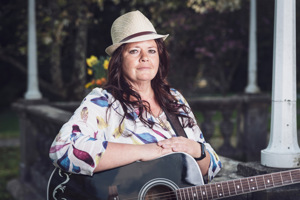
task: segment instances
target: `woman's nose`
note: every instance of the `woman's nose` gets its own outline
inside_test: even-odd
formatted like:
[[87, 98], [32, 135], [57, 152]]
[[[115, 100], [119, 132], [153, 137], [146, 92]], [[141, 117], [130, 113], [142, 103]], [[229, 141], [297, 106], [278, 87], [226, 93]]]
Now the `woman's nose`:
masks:
[[145, 62], [149, 61], [149, 59], [147, 53], [143, 51], [141, 51], [141, 56], [140, 60], [143, 62]]

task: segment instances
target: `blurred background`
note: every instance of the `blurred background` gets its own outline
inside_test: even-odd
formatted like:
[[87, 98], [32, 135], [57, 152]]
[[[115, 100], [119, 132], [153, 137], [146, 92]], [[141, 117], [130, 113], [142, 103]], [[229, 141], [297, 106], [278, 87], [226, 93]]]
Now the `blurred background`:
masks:
[[[44, 99], [50, 102], [60, 102], [81, 101], [86, 93], [85, 84], [93, 78], [87, 72], [86, 59], [92, 55], [98, 56], [105, 56], [105, 48], [111, 44], [110, 29], [112, 22], [123, 13], [134, 10], [140, 10], [152, 21], [158, 33], [165, 34], [170, 34], [166, 42], [171, 58], [171, 68], [168, 80], [173, 87], [178, 89], [188, 98], [215, 96], [222, 98], [243, 94], [247, 85], [248, 75], [248, 63], [250, 0], [244, 0], [134, 0], [78, 0], [74, 1], [62, 0], [38, 0], [36, 4], [36, 22], [39, 88]], [[28, 1], [20, 0], [1, 0], [0, 13], [0, 92], [2, 96], [0, 102], [0, 199], [8, 199], [12, 198], [6, 190], [7, 181], [17, 176], [19, 172], [20, 149], [18, 116], [11, 108], [12, 103], [24, 98], [27, 87], [27, 63]], [[271, 94], [272, 86], [273, 43], [274, 21], [274, 0], [258, 0], [256, 9], [257, 25], [257, 84], [263, 94]], [[300, 0], [296, 0], [297, 58], [300, 58]], [[297, 67], [297, 92], [300, 88], [299, 61]], [[203, 119], [202, 115], [195, 110], [200, 124]], [[212, 120], [219, 120], [217, 116]]]

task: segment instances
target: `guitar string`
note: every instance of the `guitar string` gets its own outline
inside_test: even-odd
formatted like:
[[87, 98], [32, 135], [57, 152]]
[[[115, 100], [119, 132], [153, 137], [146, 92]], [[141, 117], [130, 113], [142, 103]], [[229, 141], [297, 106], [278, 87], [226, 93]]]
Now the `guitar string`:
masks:
[[[190, 193], [189, 191], [185, 191], [189, 189], [190, 188], [180, 188], [180, 189], [168, 192], [154, 194], [152, 195], [148, 195], [147, 198], [155, 198], [160, 197], [159, 199], [163, 200], [165, 199], [176, 198], [177, 196], [177, 191], [179, 191], [181, 195], [181, 196], [188, 197], [189, 199], [189, 195], [192, 195], [193, 199], [194, 192]], [[263, 180], [264, 179], [257, 179], [260, 177], [260, 178], [264, 176], [265, 175], [259, 175], [261, 176], [254, 177], [249, 177], [243, 180], [240, 180], [244, 182], [242, 182], [242, 186], [249, 187], [249, 192], [251, 191], [251, 183], [248, 181], [252, 178], [256, 178], [256, 184], [262, 184], [266, 186], [266, 185]], [[287, 176], [287, 174], [279, 173], [275, 173], [272, 175], [276, 177], [272, 177], [276, 180], [274, 181], [276, 183], [277, 180], [279, 184], [279, 180], [284, 186], [284, 182], [279, 175], [286, 176]], [[209, 198], [214, 198], [212, 197], [216, 194], [215, 193], [210, 195], [210, 193], [206, 193], [208, 199]], [[197, 199], [198, 198], [202, 196], [197, 190], [197, 187], [193, 186], [196, 188]], [[296, 176], [300, 175], [298, 171], [293, 171], [289, 173], [291, 173], [294, 172]], [[129, 198], [123, 200], [139, 199], [137, 197], [135, 198]], [[259, 190], [261, 190], [258, 185], [257, 185], [256, 189]], [[230, 182], [233, 182], [234, 180], [230, 181], [227, 181], [226, 180], [227, 184]], [[199, 187], [202, 192], [201, 187], [205, 187], [205, 185]], [[232, 187], [231, 185], [227, 185], [229, 186], [230, 189], [232, 189]], [[288, 183], [293, 183], [293, 180], [292, 180]], [[233, 195], [228, 193], [229, 196], [233, 196]], [[276, 185], [274, 183], [271, 185], [275, 186]], [[248, 193], [247, 191], [246, 191], [242, 193]], [[236, 191], [235, 195], [238, 195]], [[297, 182], [298, 182], [298, 180], [294, 180]], [[214, 185], [216, 184], [212, 184], [210, 185]]]
[[[194, 194], [196, 193], [192, 192], [192, 193], [188, 191], [189, 187], [187, 188], [182, 188], [172, 191], [150, 195], [145, 196], [150, 199], [155, 199], [159, 197], [160, 200], [175, 199], [173, 198], [177, 199], [177, 191], [179, 191], [180, 195], [184, 197], [184, 199], [190, 198], [190, 194], [192, 198], [194, 198]], [[202, 199], [201, 195], [202, 194], [197, 191], [197, 186], [193, 186], [195, 187], [191, 187], [196, 189], [197, 199]], [[127, 198], [122, 200], [133, 200], [138, 199], [138, 197], [134, 197], [132, 198]], [[213, 194], [209, 195], [209, 193], [208, 192], [207, 196], [210, 200], [213, 196]]]
[[[285, 173], [289, 173], [295, 178], [288, 178], [289, 182], [289, 184], [296, 183], [300, 181], [300, 173], [299, 169], [295, 169], [297, 170], [292, 170], [285, 172], [279, 172], [271, 174], [271, 175], [274, 180], [275, 181], [271, 183], [273, 187], [277, 184], [281, 183], [281, 185], [288, 185], [288, 183], [284, 183], [285, 178], [283, 177], [288, 176], [290, 175]], [[155, 198], [160, 197], [161, 200], [167, 199], [171, 198], [169, 197], [176, 198], [177, 196], [177, 191], [179, 191], [181, 195], [185, 197], [185, 198], [190, 196], [191, 194], [194, 199], [193, 194], [185, 190], [188, 190], [188, 188], [180, 188], [180, 189], [168, 192], [161, 193], [145, 196], [148, 198]], [[261, 190], [258, 185], [259, 184], [265, 185], [265, 189], [267, 185], [263, 179], [258, 179], [261, 178], [265, 178], [267, 174], [265, 175], [259, 175], [255, 177], [249, 177], [245, 179], [236, 179], [241, 181], [241, 186], [244, 187], [249, 187], [249, 193], [251, 190], [251, 184], [249, 181], [250, 178], [256, 179], [256, 186], [257, 184], [256, 190]], [[200, 199], [202, 195], [198, 193], [197, 188], [199, 186], [195, 187], [194, 185], [195, 188], [198, 196], [196, 197]], [[128, 198], [123, 200], [129, 200], [138, 199], [138, 197], [134, 197], [136, 198]], [[222, 183], [228, 182], [226, 183], [237, 181], [235, 180], [230, 180], [232, 181], [226, 181]], [[238, 192], [234, 192], [237, 194], [233, 195], [228, 193], [230, 195], [228, 196], [233, 196], [238, 195]], [[206, 186], [204, 185], [203, 185], [199, 187], [201, 191], [202, 192], [201, 188]], [[207, 198], [211, 198], [208, 192], [207, 194]], [[242, 193], [248, 193], [247, 191], [243, 191]], [[210, 184], [216, 186], [216, 182], [215, 184]], [[229, 185], [230, 190], [231, 189], [231, 185]], [[211, 195], [212, 198], [215, 193]]]
[[[158, 198], [158, 196], [160, 200], [169, 199], [171, 198], [169, 197], [174, 198], [176, 198], [176, 193], [175, 195], [176, 189], [175, 191], [171, 191], [167, 192], [159, 193], [151, 195], [147, 195], [146, 197], [150, 199], [154, 198]], [[132, 198], [127, 198], [122, 200], [133, 200], [138, 199], [138, 197], [134, 197]]]

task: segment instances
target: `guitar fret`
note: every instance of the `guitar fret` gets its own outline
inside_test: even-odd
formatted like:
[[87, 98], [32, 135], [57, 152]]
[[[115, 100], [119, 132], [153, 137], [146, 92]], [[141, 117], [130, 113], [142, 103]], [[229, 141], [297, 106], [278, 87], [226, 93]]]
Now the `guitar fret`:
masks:
[[209, 185], [205, 185], [205, 187], [207, 195], [207, 199], [212, 199], [212, 194], [210, 188], [210, 186]]
[[241, 181], [239, 178], [238, 180], [234, 180], [235, 190], [236, 188], [236, 193], [239, 194], [243, 193], [242, 184], [241, 186]]
[[257, 186], [258, 190], [261, 190], [266, 188], [265, 181], [264, 180], [264, 176], [257, 176], [256, 178]]
[[197, 189], [196, 185], [195, 187], [193, 187], [195, 191], [194, 190], [193, 196], [194, 194], [195, 199], [199, 199]]
[[200, 187], [201, 200], [202, 199], [206, 199], [205, 193], [206, 192], [201, 190], [204, 189], [204, 185]]
[[209, 199], [208, 196], [206, 185], [204, 185], [205, 191], [205, 195], [207, 199]]
[[293, 178], [292, 177], [293, 183], [296, 182], [300, 182], [300, 170], [298, 169], [299, 170], [295, 170], [291, 171], [291, 175]]
[[192, 188], [187, 188], [187, 193], [188, 199], [192, 199], [190, 198], [190, 194], [192, 194], [192, 192], [188, 192], [190, 191], [188, 190]]
[[211, 185], [209, 185], [211, 193], [212, 199], [214, 199], [214, 195]]
[[181, 191], [181, 189], [177, 189], [179, 190], [176, 190], [176, 196], [178, 200], [182, 200]]
[[282, 185], [282, 181], [281, 178], [280, 173], [273, 173], [275, 174], [271, 174], [271, 175], [273, 179], [274, 186], [281, 186]]
[[267, 175], [265, 175], [265, 182], [266, 188], [269, 188], [274, 186], [274, 184], [272, 176], [269, 174]]
[[234, 181], [228, 181], [228, 183], [230, 195], [236, 195], [237, 193], [236, 188], [234, 184]]
[[282, 182], [284, 185], [292, 183], [292, 179], [290, 175], [290, 172], [281, 172]]
[[241, 180], [243, 191], [244, 192], [248, 193], [250, 190], [251, 192], [250, 187], [247, 177], [246, 179], [242, 180]]
[[292, 172], [290, 170], [289, 175], [292, 182], [293, 184], [294, 182], [292, 176]]
[[247, 179], [249, 184], [250, 191], [254, 191], [257, 190], [257, 185], [255, 177], [251, 177]]
[[190, 199], [194, 199], [192, 188], [193, 187], [188, 188], [191, 190], [189, 191], [188, 189], [188, 198]]
[[193, 197], [196, 197], [194, 198], [199, 199], [197, 189], [197, 187], [192, 187], [195, 191], [193, 193]]
[[187, 199], [186, 192], [185, 193], [186, 189], [184, 187], [183, 191], [185, 191], [183, 193], [184, 199]]
[[201, 193], [201, 187], [198, 187], [197, 192], [199, 199], [203, 199]]
[[273, 185], [274, 186], [275, 186], [274, 179], [272, 175], [273, 174], [270, 174], [272, 179]]
[[219, 183], [216, 184], [217, 190], [218, 194], [217, 192], [218, 198], [225, 196], [222, 194], [224, 193], [222, 187]]
[[218, 198], [218, 193], [216, 184], [211, 184], [211, 188], [213, 196], [213, 199]]
[[[228, 185], [227, 182], [223, 182], [221, 183], [223, 191], [223, 194], [226, 198], [226, 196], [230, 196], [229, 195]], [[227, 184], [227, 188], [226, 186]]]
[[196, 187], [191, 187], [191, 193], [192, 199], [197, 199], [197, 195], [195, 191], [194, 193], [193, 189]]
[[228, 190], [228, 194], [230, 197], [230, 192], [229, 183], [228, 181], [226, 182]]

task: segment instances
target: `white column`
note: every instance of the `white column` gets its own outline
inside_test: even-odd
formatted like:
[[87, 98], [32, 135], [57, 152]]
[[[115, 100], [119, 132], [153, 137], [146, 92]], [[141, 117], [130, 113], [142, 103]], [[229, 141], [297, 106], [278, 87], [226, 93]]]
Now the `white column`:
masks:
[[27, 87], [27, 91], [25, 94], [25, 99], [30, 100], [41, 99], [42, 97], [38, 87], [38, 77], [37, 62], [37, 58], [36, 37], [36, 33], [35, 12], [35, 0], [29, 0], [28, 3], [28, 53], [27, 51], [28, 57], [28, 74]]
[[250, 20], [249, 47], [248, 66], [248, 84], [245, 90], [246, 93], [257, 93], [261, 91], [257, 85], [257, 47], [256, 42], [257, 44], [256, 35], [256, 0], [251, 0], [250, 3]]
[[295, 19], [296, 15], [295, 8], [296, 7], [295, 0], [277, 0], [275, 8], [274, 40], [273, 65], [272, 105], [271, 132], [269, 144], [267, 148], [261, 151], [261, 164], [266, 166], [280, 168], [291, 168], [300, 167], [300, 151], [297, 138], [296, 102], [296, 26]]

